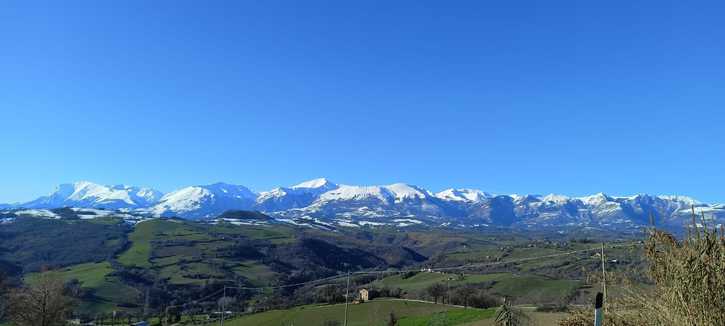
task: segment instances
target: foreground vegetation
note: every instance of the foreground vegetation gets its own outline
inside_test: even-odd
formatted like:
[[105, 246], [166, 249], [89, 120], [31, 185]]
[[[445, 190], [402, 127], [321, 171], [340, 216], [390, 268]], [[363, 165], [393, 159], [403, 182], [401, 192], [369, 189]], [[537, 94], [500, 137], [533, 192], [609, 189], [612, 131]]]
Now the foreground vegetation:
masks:
[[[699, 225], [695, 222], [696, 218], [693, 210], [693, 223], [686, 238], [680, 242], [671, 234], [652, 228], [645, 244], [645, 254], [649, 263], [648, 274], [654, 286], [644, 288], [628, 285], [623, 296], [611, 301], [605, 321], [606, 325], [674, 325], [693, 326], [697, 325], [712, 326], [725, 325], [725, 258], [725, 228], [715, 229], [709, 228], [703, 215]], [[574, 312], [571, 317], [560, 324], [564, 326], [590, 325], [592, 320], [591, 311], [583, 310]]]

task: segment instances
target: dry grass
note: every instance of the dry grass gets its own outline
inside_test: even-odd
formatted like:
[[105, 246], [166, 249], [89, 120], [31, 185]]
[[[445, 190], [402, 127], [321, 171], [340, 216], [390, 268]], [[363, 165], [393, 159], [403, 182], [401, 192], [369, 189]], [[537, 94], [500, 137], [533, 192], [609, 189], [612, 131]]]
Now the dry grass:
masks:
[[[605, 325], [653, 325], [718, 326], [725, 325], [725, 230], [721, 227], [719, 231], [714, 228], [708, 228], [703, 217], [700, 225], [696, 224], [693, 211], [693, 225], [689, 230], [687, 238], [680, 242], [673, 235], [652, 228], [645, 244], [645, 254], [649, 264], [649, 276], [654, 284], [650, 290], [643, 290], [630, 286], [622, 299], [610, 303], [605, 321]], [[560, 326], [590, 325], [593, 319], [591, 309], [573, 312]]]

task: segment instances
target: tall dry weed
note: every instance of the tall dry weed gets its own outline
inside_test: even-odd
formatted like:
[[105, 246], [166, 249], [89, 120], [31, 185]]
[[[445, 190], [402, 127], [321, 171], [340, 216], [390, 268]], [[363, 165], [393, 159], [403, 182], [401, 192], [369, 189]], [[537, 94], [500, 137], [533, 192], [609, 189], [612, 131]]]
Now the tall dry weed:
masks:
[[[685, 239], [679, 242], [672, 234], [652, 228], [645, 243], [644, 253], [648, 263], [648, 275], [655, 286], [645, 289], [631, 285], [625, 285], [625, 296], [609, 304], [608, 314], [605, 315], [605, 325], [671, 325], [694, 326], [725, 326], [725, 228], [708, 227], [704, 215], [698, 224], [694, 212], [692, 224]], [[568, 326], [583, 325], [592, 325], [593, 315], [590, 309], [575, 312], [559, 324]]]

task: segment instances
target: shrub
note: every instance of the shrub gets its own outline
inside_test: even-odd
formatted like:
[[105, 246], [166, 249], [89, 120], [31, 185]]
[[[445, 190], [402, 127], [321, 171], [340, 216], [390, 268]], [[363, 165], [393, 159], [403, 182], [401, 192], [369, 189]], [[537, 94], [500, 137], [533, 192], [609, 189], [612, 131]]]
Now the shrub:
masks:
[[[721, 226], [719, 235], [716, 229], [708, 228], [703, 217], [703, 227], [699, 227], [695, 222], [695, 215], [693, 211], [693, 224], [684, 240], [679, 241], [669, 233], [652, 229], [645, 244], [645, 255], [649, 265], [648, 275], [654, 284], [654, 288], [649, 291], [636, 290], [632, 287], [625, 288], [626, 294], [624, 298], [609, 305], [608, 311], [605, 315], [605, 325], [655, 325], [714, 326], [725, 325], [725, 249], [725, 231]], [[559, 324], [565, 326], [590, 325], [592, 321], [592, 313], [590, 309], [575, 312]]]

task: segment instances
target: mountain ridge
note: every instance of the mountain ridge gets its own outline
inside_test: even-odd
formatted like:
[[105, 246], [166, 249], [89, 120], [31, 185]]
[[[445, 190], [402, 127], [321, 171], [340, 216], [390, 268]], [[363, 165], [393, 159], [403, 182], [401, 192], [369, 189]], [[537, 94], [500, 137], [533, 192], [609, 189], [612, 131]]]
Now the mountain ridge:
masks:
[[385, 221], [405, 220], [409, 223], [487, 225], [555, 226], [568, 225], [614, 225], [628, 227], [647, 224], [651, 216], [665, 224], [682, 224], [684, 218], [689, 217], [691, 208], [696, 207], [708, 221], [721, 222], [725, 217], [725, 205], [703, 203], [687, 196], [638, 194], [631, 196], [612, 196], [602, 193], [580, 197], [571, 197], [557, 194], [541, 195], [496, 195], [476, 189], [451, 188], [435, 193], [413, 185], [401, 183], [379, 186], [361, 186], [337, 184], [325, 178], [318, 178], [288, 187], [281, 187], [257, 193], [244, 186], [222, 183], [184, 187], [166, 194], [150, 188], [127, 186], [105, 186], [86, 181], [59, 185], [52, 194], [21, 204], [0, 204], [0, 208], [48, 209], [66, 207], [122, 210], [162, 217], [180, 217], [190, 219], [212, 219], [230, 210], [256, 210], [285, 220], [308, 219], [338, 223], [377, 223]]

